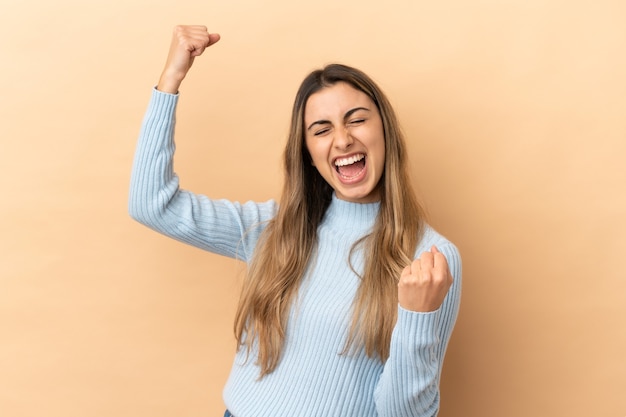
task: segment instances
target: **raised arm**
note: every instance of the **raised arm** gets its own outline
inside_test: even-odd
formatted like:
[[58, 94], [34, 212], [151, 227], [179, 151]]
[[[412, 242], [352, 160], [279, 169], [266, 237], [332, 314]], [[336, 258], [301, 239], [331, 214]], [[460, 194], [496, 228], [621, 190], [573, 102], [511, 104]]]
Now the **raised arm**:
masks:
[[196, 247], [226, 256], [249, 260], [255, 243], [265, 221], [271, 218], [275, 211], [275, 204], [271, 202], [260, 204], [250, 202], [243, 204], [222, 200], [214, 200], [204, 196], [180, 189], [178, 176], [173, 171], [175, 113], [178, 100], [178, 89], [194, 61], [206, 48], [219, 40], [219, 34], [209, 34], [204, 26], [177, 26], [174, 31], [168, 57], [157, 87], [153, 90], [151, 100], [145, 115], [138, 141], [132, 171], [129, 198], [129, 212], [133, 219], [163, 234]]

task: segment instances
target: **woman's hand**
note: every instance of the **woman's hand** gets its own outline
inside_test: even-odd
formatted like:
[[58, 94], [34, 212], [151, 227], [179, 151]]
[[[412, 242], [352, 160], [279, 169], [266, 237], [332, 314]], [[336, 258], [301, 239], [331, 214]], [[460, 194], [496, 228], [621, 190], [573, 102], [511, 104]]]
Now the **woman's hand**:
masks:
[[174, 28], [172, 39], [168, 56], [166, 63], [158, 84], [157, 89], [164, 92], [174, 94], [178, 92], [179, 87], [192, 65], [195, 58], [203, 53], [206, 48], [218, 42], [220, 38], [219, 34], [210, 34], [205, 26], [195, 25], [187, 26], [179, 25]]
[[400, 306], [407, 310], [419, 312], [429, 312], [437, 310], [441, 305], [453, 281], [452, 275], [450, 274], [446, 258], [434, 245], [430, 252], [426, 251], [403, 270], [398, 285], [398, 298]]

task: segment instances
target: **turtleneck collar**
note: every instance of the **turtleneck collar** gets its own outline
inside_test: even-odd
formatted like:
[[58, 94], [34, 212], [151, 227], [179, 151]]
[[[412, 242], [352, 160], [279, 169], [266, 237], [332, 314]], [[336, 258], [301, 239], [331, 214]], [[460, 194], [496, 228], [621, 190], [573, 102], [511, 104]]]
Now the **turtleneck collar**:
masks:
[[366, 203], [357, 203], [341, 200], [333, 193], [331, 202], [325, 214], [323, 225], [336, 229], [341, 230], [361, 231], [362, 232], [369, 231], [373, 225], [379, 212], [380, 202]]

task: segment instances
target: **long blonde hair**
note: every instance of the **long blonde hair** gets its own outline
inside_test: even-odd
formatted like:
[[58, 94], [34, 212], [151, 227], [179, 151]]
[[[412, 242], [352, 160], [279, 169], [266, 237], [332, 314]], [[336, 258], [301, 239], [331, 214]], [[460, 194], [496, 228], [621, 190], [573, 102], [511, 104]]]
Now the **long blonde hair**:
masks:
[[290, 131], [284, 154], [285, 179], [278, 212], [263, 231], [245, 279], [235, 319], [235, 334], [239, 347], [245, 347], [249, 354], [254, 344], [258, 344], [257, 363], [260, 367], [262, 377], [272, 372], [278, 364], [284, 343], [289, 311], [302, 278], [317, 244], [317, 229], [331, 200], [333, 190], [313, 166], [304, 142], [304, 111], [309, 96], [338, 82], [345, 82], [368, 95], [377, 107], [382, 118], [385, 140], [385, 169], [380, 181], [381, 198], [379, 212], [372, 233], [353, 245], [353, 249], [360, 244], [364, 245], [366, 264], [353, 304], [352, 322], [344, 353], [362, 346], [369, 357], [378, 356], [382, 362], [389, 356], [391, 334], [396, 321], [397, 307], [397, 282], [402, 270], [412, 259], [423, 230], [423, 211], [411, 186], [407, 166], [406, 145], [394, 111], [383, 92], [366, 74], [354, 68], [339, 64], [332, 64], [308, 74], [298, 90], [293, 107]]

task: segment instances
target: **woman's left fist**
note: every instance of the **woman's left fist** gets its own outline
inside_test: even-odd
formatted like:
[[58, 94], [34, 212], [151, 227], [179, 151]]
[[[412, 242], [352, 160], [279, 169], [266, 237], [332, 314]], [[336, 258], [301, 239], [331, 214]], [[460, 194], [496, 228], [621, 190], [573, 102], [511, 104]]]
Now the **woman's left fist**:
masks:
[[398, 285], [398, 300], [401, 307], [407, 310], [418, 312], [429, 312], [437, 310], [442, 304], [445, 297], [453, 281], [453, 278], [449, 270], [446, 258], [434, 245], [430, 251], [423, 252], [422, 254], [403, 270]]

